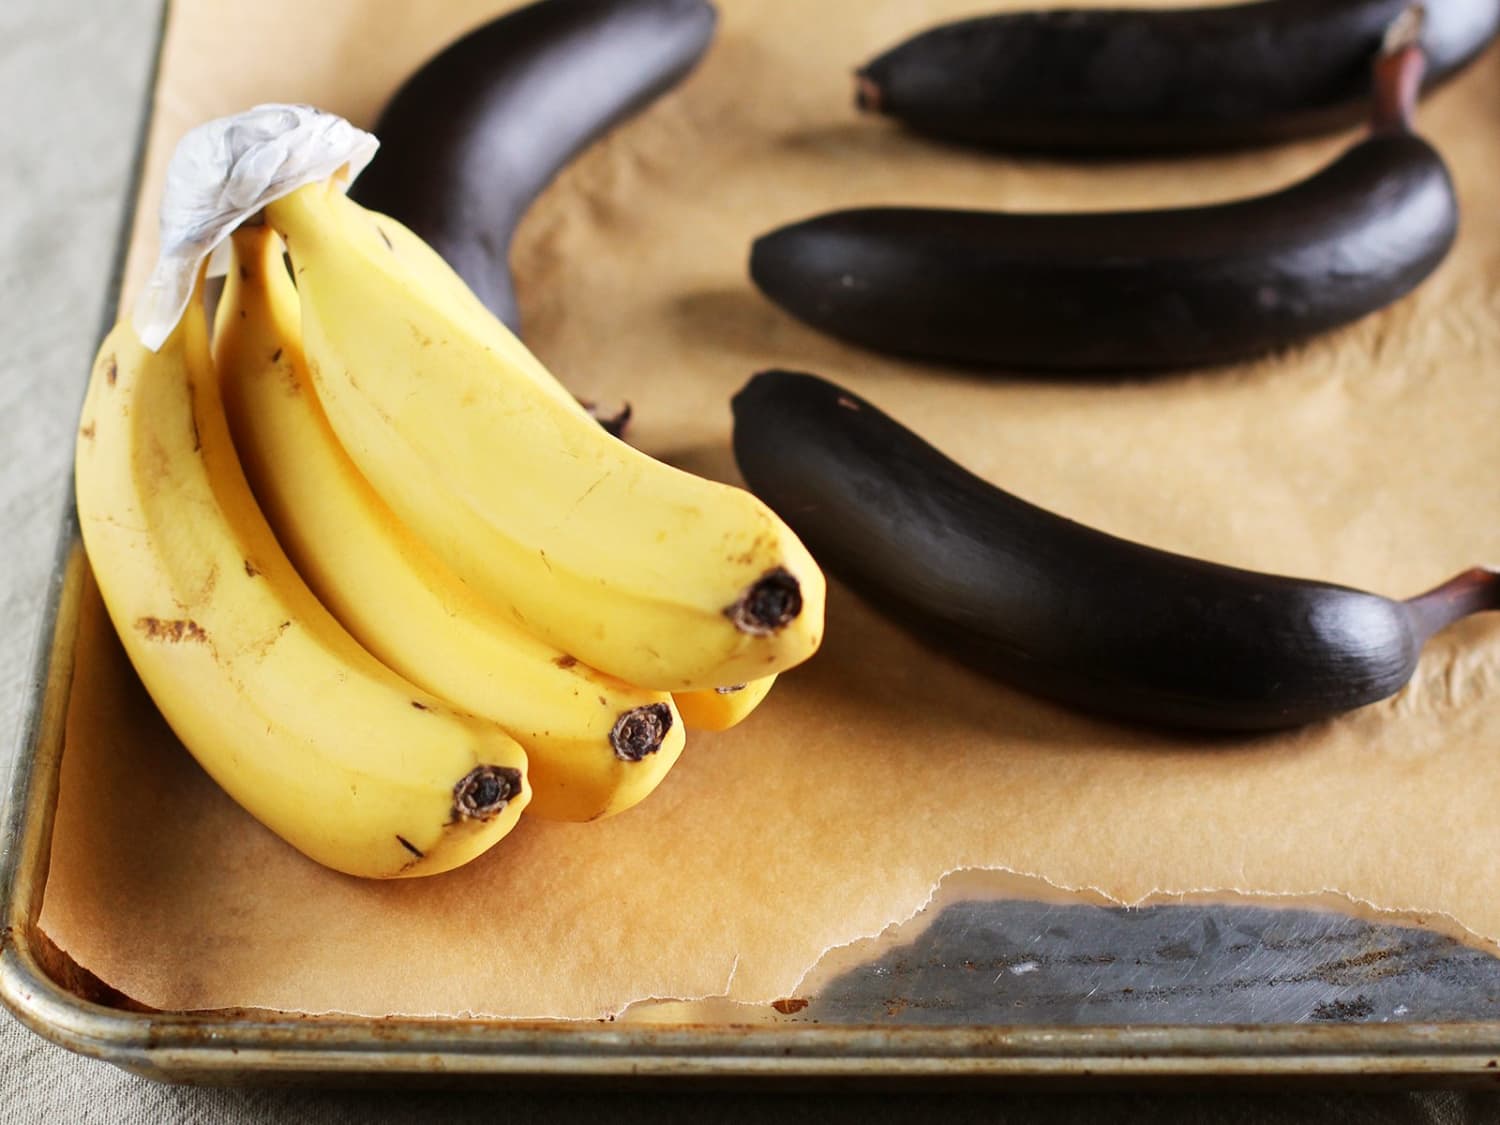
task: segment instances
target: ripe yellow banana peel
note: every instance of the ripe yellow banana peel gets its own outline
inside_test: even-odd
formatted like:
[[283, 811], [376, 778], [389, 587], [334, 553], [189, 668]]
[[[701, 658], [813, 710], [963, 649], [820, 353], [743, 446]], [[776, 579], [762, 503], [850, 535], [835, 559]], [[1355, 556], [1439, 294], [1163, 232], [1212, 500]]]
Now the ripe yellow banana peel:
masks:
[[[232, 798], [309, 858], [350, 875], [381, 878], [438, 873], [471, 861], [508, 834], [528, 807], [539, 815], [582, 821], [623, 811], [653, 791], [682, 752], [685, 726], [724, 730], [751, 713], [779, 674], [809, 658], [822, 640], [824, 575], [788, 527], [751, 493], [667, 467], [609, 435], [429, 247], [399, 223], [349, 202], [335, 175], [266, 205], [268, 228], [241, 228], [211, 353], [201, 277], [175, 330], [162, 315], [183, 292], [163, 257], [165, 285], [148, 304], [150, 349], [123, 319], [98, 350], [74, 459], [80, 527], [106, 608], [145, 687], [185, 746]], [[274, 229], [284, 239], [296, 274], [287, 275]]]
[[584, 663], [631, 683], [659, 691], [697, 690], [774, 675], [809, 658], [821, 641], [825, 587], [822, 572], [790, 529], [751, 493], [672, 468], [611, 437], [532, 367], [515, 359], [520, 344], [498, 320], [478, 318], [406, 266], [370, 214], [326, 182], [304, 187], [267, 205], [266, 219], [285, 239], [294, 269], [309, 368], [329, 421], [362, 473], [399, 519], [470, 586], [527, 630]]
[[108, 612], [135, 669], [164, 717], [202, 767], [246, 810], [308, 857], [342, 872], [380, 878], [432, 874], [461, 865], [490, 848], [513, 828], [530, 798], [525, 751], [496, 725], [456, 711], [378, 662], [346, 633], [301, 581], [265, 523], [236, 460], [213, 372], [200, 288], [176, 329], [156, 353], [144, 347], [127, 320], [113, 328], [98, 352], [85, 402], [75, 457], [76, 498], [83, 541]]
[[605, 675], [534, 637], [464, 584], [396, 519], [341, 448], [320, 406], [303, 354], [297, 293], [283, 260], [281, 240], [266, 226], [245, 226], [233, 235], [234, 256], [219, 309], [213, 345], [230, 427], [246, 476], [280, 543], [318, 598], [369, 651], [398, 673], [460, 709], [494, 721], [515, 737], [528, 754], [532, 792], [530, 815], [585, 822], [619, 812], [647, 797], [675, 763], [684, 743], [684, 728], [669, 694], [640, 689]]

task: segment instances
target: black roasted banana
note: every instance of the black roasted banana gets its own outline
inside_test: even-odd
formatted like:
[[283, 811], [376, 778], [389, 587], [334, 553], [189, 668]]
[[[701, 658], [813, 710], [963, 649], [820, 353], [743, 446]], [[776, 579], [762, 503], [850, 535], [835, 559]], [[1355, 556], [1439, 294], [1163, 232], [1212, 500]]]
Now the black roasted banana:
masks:
[[[857, 70], [857, 104], [864, 110], [892, 116], [916, 131], [963, 143], [1058, 152], [1119, 154], [1218, 148], [1273, 142], [1344, 127], [1356, 122], [1369, 92], [1369, 64], [1389, 26], [1410, 6], [1410, 0], [1262, 0], [1250, 3], [1184, 9], [1134, 8], [1055, 9], [980, 16], [932, 28], [886, 51]], [[1453, 75], [1471, 61], [1500, 31], [1500, 0], [1425, 0], [1421, 44], [1429, 59], [1427, 88]]]
[[874, 350], [967, 365], [1034, 371], [1140, 371], [1217, 364], [1255, 356], [1359, 319], [1409, 293], [1442, 262], [1457, 235], [1458, 201], [1442, 156], [1409, 128], [1422, 62], [1418, 49], [1406, 45], [1381, 59], [1372, 132], [1327, 167], [1300, 183], [1268, 195], [1210, 206], [1108, 213], [1020, 213], [885, 207], [833, 212], [780, 228], [754, 242], [750, 276], [769, 298], [814, 328]]
[[443, 256], [491, 310], [515, 331], [520, 325], [508, 259], [513, 232], [533, 200], [578, 152], [681, 80], [706, 52], [716, 26], [716, 11], [707, 0], [539, 0], [471, 31], [426, 63], [403, 84], [380, 115], [374, 130], [382, 145], [377, 156], [350, 191], [363, 206], [390, 215], [412, 229]]
[[1029, 692], [1098, 714], [1154, 725], [1226, 732], [1285, 728], [1313, 722], [1390, 697], [1408, 683], [1427, 638], [1464, 615], [1500, 608], [1500, 570], [1475, 568], [1410, 601], [1400, 601], [1327, 583], [1255, 573], [1161, 551], [1093, 530], [1034, 506], [978, 478], [861, 398], [814, 375], [772, 370], [755, 376], [733, 399], [735, 458], [748, 485], [793, 527], [823, 568], [922, 639]]

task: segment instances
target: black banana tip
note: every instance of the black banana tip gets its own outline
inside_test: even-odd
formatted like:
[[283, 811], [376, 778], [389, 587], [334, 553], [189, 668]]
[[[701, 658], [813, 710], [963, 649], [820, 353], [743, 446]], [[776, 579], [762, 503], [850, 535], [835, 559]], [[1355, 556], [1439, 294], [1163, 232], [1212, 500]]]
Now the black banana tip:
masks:
[[764, 233], [752, 241], [749, 260], [749, 271], [752, 278], [759, 284], [766, 271], [772, 253], [776, 232]]
[[635, 708], [620, 715], [611, 731], [610, 742], [617, 758], [626, 762], [639, 762], [659, 750], [673, 725], [673, 713], [665, 703], [654, 703]]
[[804, 373], [781, 369], [767, 369], [756, 373], [731, 397], [731, 412], [737, 417], [753, 406], [757, 400], [776, 394], [779, 388], [798, 383], [819, 383], [818, 378]]
[[518, 797], [523, 789], [521, 772], [516, 768], [488, 765], [482, 765], [475, 768], [455, 785], [453, 808], [456, 818], [488, 820], [504, 810], [510, 801]]
[[772, 636], [800, 616], [803, 606], [803, 600], [798, 579], [784, 568], [777, 567], [763, 575], [743, 591], [738, 599], [723, 611], [737, 630], [749, 636]]
[[763, 234], [752, 243], [749, 261], [749, 276], [762, 294], [777, 304], [783, 304], [790, 294], [796, 294], [803, 283], [797, 267], [802, 257], [796, 236], [791, 233], [796, 224], [790, 224]]

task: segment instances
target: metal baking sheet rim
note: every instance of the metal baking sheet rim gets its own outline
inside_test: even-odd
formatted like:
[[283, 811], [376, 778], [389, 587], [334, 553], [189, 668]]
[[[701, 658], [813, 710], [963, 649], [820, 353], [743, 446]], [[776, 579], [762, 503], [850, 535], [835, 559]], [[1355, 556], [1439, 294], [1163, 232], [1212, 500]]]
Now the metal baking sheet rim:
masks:
[[[184, 1083], [312, 1082], [513, 1084], [520, 1079], [638, 1082], [819, 1081], [864, 1084], [983, 1081], [1022, 1084], [1189, 1084], [1192, 1080], [1348, 1083], [1390, 1080], [1403, 1085], [1500, 1085], [1500, 1022], [1082, 1027], [1074, 1026], [915, 1027], [788, 1025], [628, 1025], [609, 1022], [320, 1017], [271, 1012], [165, 1012], [122, 1009], [89, 1000], [48, 974], [38, 921], [48, 872], [78, 611], [90, 578], [71, 503], [62, 526], [7, 802], [0, 810], [0, 1001], [24, 1026], [57, 1045], [157, 1081]], [[113, 321], [150, 121], [149, 109], [141, 115], [130, 197], [125, 201], [105, 327]], [[154, 93], [170, 2], [164, 4], [147, 98]]]
[[22, 1023], [53, 1043], [158, 1081], [207, 1083], [371, 1081], [380, 1082], [513, 1083], [519, 1079], [631, 1081], [815, 1081], [869, 1083], [993, 1081], [1035, 1084], [1174, 1084], [1194, 1080], [1352, 1083], [1386, 1077], [1406, 1085], [1494, 1085], [1500, 1082], [1500, 1022], [1082, 1027], [1074, 1026], [920, 1027], [726, 1024], [632, 1025], [602, 1021], [523, 1021], [306, 1016], [265, 1011], [188, 1013], [129, 1010], [91, 1001], [47, 972], [45, 938], [37, 926], [49, 865], [79, 607], [92, 582], [71, 507], [64, 526], [31, 685], [31, 699], [0, 835], [0, 1000]]

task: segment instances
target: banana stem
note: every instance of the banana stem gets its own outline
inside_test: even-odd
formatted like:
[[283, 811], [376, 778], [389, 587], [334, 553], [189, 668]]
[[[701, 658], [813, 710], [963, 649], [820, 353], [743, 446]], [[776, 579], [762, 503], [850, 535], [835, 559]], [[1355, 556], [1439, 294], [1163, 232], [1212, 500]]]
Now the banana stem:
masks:
[[1475, 567], [1458, 575], [1430, 591], [1407, 600], [1406, 604], [1411, 613], [1414, 629], [1421, 643], [1437, 632], [1463, 618], [1480, 612], [1500, 610], [1500, 567]]
[[1372, 111], [1371, 132], [1378, 135], [1414, 133], [1414, 116], [1426, 68], [1426, 57], [1419, 41], [1425, 18], [1425, 7], [1420, 3], [1414, 3], [1405, 9], [1389, 28], [1373, 69], [1374, 101]]

